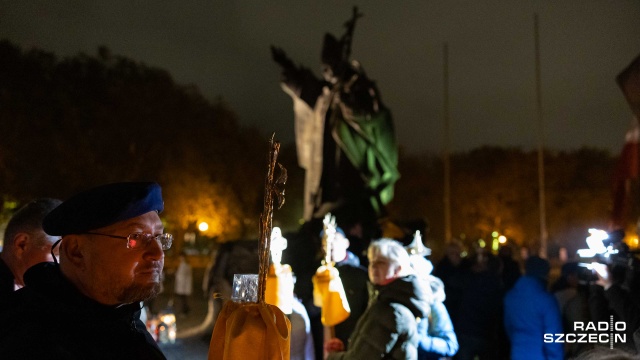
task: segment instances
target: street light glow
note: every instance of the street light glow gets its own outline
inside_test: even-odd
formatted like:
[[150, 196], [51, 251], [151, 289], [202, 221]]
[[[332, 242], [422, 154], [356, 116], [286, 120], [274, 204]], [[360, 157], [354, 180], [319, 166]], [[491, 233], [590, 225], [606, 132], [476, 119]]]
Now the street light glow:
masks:
[[198, 229], [203, 232], [208, 230], [209, 228], [209, 227], [208, 223], [203, 221], [198, 224]]

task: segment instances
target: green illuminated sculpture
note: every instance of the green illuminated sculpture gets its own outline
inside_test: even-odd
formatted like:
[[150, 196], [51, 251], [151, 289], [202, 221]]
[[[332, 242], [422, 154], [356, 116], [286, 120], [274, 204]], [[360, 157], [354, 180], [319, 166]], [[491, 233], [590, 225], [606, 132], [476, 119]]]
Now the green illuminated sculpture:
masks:
[[346, 32], [339, 40], [329, 33], [325, 34], [322, 52], [322, 79], [318, 79], [308, 68], [295, 65], [282, 49], [271, 46], [273, 60], [282, 68], [282, 88], [294, 99], [295, 129], [299, 165], [306, 170], [304, 208], [304, 220], [320, 219], [330, 211], [345, 224], [372, 223], [385, 215], [385, 205], [393, 198], [394, 184], [399, 178], [397, 167], [398, 155], [391, 113], [382, 103], [375, 83], [367, 77], [359, 63], [349, 59], [353, 32], [356, 20], [360, 15], [354, 7], [353, 17], [345, 24]]

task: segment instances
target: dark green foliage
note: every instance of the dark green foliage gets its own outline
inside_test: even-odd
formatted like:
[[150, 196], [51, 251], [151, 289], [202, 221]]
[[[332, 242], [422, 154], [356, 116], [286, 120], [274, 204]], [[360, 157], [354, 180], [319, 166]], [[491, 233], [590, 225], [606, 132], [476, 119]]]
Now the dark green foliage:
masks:
[[[538, 170], [537, 151], [523, 151], [517, 148], [498, 148], [489, 146], [451, 155], [451, 224], [453, 237], [464, 237], [469, 244], [480, 238], [489, 240], [491, 232], [495, 230], [521, 245], [533, 245], [538, 241], [540, 232]], [[584, 148], [568, 152], [545, 152], [546, 218], [550, 248], [555, 244], [575, 249], [582, 247], [589, 227], [607, 228], [612, 206], [611, 188], [612, 172], [616, 159], [603, 150]], [[390, 211], [395, 219], [428, 219], [431, 230], [427, 237], [429, 246], [439, 248], [444, 238], [443, 171], [442, 158], [422, 156], [401, 156], [400, 169], [402, 176], [396, 187], [396, 197], [390, 205]]]

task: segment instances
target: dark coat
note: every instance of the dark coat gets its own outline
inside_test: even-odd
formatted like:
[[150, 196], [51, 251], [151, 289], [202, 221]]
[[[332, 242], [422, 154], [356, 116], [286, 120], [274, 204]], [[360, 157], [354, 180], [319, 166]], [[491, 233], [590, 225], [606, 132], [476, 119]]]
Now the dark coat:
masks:
[[630, 352], [635, 351], [640, 345], [634, 332], [640, 328], [640, 307], [638, 304], [638, 298], [618, 283], [614, 283], [610, 288], [605, 291], [601, 286], [593, 284], [589, 289], [588, 301], [587, 301], [590, 313], [591, 321], [596, 322], [602, 321], [609, 322], [610, 316], [614, 316], [614, 321], [623, 321], [626, 325], [626, 342], [618, 342], [614, 343], [614, 347]]
[[544, 342], [544, 334], [557, 334], [563, 331], [559, 307], [553, 295], [547, 292], [543, 281], [537, 278], [525, 275], [518, 280], [515, 285], [506, 295], [504, 301], [504, 325], [511, 342], [511, 358], [515, 360], [520, 359], [555, 359], [562, 360], [564, 356], [563, 351], [563, 345], [559, 343]]
[[428, 314], [428, 303], [425, 289], [416, 276], [412, 275], [397, 279], [385, 286], [373, 286], [373, 291], [369, 306], [358, 322], [349, 343], [349, 349], [345, 352], [337, 352], [329, 355], [329, 359], [384, 359], [413, 360], [417, 359], [418, 334], [416, 318], [425, 318]]
[[12, 294], [9, 306], [2, 310], [0, 317], [0, 358], [7, 359], [166, 359], [140, 320], [140, 304], [136, 303], [121, 306], [116, 308], [98, 303], [80, 293], [61, 273], [58, 265], [53, 263], [41, 263], [29, 269], [25, 275], [26, 286]]
[[15, 281], [13, 273], [2, 259], [0, 259], [0, 303], [4, 302], [8, 298], [10, 294], [14, 292], [15, 286]]
[[368, 273], [366, 269], [360, 265], [359, 259], [353, 254], [349, 252], [346, 259], [336, 264], [345, 292], [349, 305], [351, 311], [349, 317], [344, 321], [335, 326], [335, 336], [341, 340], [346, 345], [356, 326], [357, 322], [366, 310], [368, 303]]

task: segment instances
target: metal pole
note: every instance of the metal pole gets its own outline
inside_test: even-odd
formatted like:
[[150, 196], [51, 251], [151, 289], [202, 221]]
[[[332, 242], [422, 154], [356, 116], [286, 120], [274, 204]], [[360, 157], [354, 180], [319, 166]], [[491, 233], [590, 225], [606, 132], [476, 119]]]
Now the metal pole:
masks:
[[538, 136], [538, 170], [540, 225], [540, 257], [547, 258], [547, 239], [548, 235], [546, 225], [545, 192], [544, 159], [544, 130], [542, 106], [541, 83], [540, 49], [539, 42], [539, 27], [538, 14], [536, 13], [534, 17], [535, 51], [536, 90], [537, 110]]
[[444, 149], [443, 154], [444, 176], [444, 192], [443, 199], [444, 205], [445, 241], [450, 241], [452, 237], [451, 230], [451, 219], [450, 196], [450, 161], [449, 157], [450, 137], [449, 99], [448, 52], [448, 45], [445, 41], [443, 48], [443, 70], [444, 76], [443, 81], [444, 131]]

